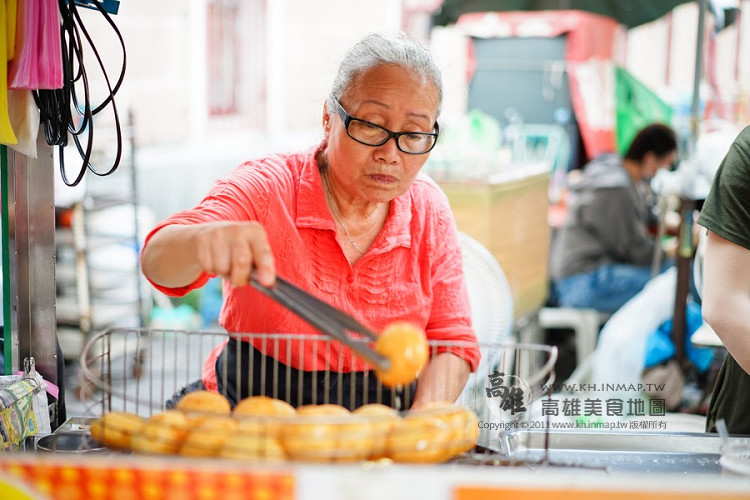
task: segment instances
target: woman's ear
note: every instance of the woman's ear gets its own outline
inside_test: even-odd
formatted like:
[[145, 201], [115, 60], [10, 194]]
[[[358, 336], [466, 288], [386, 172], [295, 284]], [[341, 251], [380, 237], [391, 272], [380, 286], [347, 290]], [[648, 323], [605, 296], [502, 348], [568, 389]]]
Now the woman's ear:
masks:
[[327, 101], [325, 101], [323, 107], [322, 123], [325, 137], [328, 138], [330, 132], [331, 122], [331, 116], [327, 108]]

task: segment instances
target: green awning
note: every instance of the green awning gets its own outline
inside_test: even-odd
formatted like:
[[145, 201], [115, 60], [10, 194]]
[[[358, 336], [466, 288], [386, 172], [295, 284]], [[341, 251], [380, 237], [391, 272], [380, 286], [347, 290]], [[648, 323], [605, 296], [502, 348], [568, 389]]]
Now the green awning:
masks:
[[[655, 20], [665, 15], [677, 6], [695, 0], [444, 0], [442, 5], [433, 16], [433, 20], [436, 25], [446, 25], [455, 23], [459, 16], [464, 13], [475, 12], [528, 11], [545, 10], [578, 10], [607, 16], [616, 20], [628, 28], [632, 28]], [[726, 12], [724, 26], [728, 26], [734, 19], [732, 15], [736, 11]]]

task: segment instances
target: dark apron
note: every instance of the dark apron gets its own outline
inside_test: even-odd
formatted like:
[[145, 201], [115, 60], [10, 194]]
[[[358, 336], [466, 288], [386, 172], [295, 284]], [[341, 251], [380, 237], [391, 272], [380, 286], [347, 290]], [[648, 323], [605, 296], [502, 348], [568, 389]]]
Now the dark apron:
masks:
[[304, 371], [288, 366], [257, 350], [249, 343], [230, 338], [215, 365], [219, 392], [225, 395], [233, 406], [245, 397], [263, 395], [286, 401], [295, 407], [312, 404], [337, 404], [352, 410], [369, 403], [380, 403], [401, 410], [410, 408], [413, 402], [416, 383], [402, 389], [394, 389], [381, 385], [372, 371], [343, 373], [323, 371]]

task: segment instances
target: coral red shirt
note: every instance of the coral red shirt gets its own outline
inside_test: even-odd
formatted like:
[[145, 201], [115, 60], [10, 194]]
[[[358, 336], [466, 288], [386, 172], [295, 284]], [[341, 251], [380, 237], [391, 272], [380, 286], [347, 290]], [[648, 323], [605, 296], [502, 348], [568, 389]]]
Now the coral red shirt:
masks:
[[[221, 220], [258, 220], [265, 227], [274, 256], [278, 274], [329, 303], [349, 313], [377, 333], [394, 320], [409, 320], [424, 329], [429, 340], [477, 342], [471, 325], [469, 301], [464, 279], [461, 252], [454, 219], [446, 197], [435, 183], [426, 176], [418, 176], [408, 191], [393, 200], [384, 227], [368, 251], [352, 267], [346, 258], [336, 238], [335, 223], [325, 203], [321, 179], [315, 157], [321, 145], [303, 153], [270, 156], [243, 164], [217, 183], [197, 207], [165, 218], [146, 238], [146, 244], [156, 231], [169, 224], [190, 224]], [[318, 334], [309, 324], [251, 287], [233, 288], [225, 281], [223, 287], [224, 302], [218, 322], [229, 332]], [[324, 348], [305, 341], [304, 352], [292, 341], [273, 342], [274, 353], [267, 343], [254, 345], [284, 363], [303, 370], [361, 371], [368, 368], [367, 363], [356, 356], [347, 348], [334, 343]], [[216, 388], [214, 364], [224, 344], [213, 349], [204, 366], [204, 382], [209, 389]], [[193, 283], [183, 288], [167, 288], [154, 284], [157, 289], [169, 295], [180, 296], [204, 285], [211, 276], [203, 274]], [[451, 349], [470, 363], [473, 372], [479, 360], [479, 349]]]

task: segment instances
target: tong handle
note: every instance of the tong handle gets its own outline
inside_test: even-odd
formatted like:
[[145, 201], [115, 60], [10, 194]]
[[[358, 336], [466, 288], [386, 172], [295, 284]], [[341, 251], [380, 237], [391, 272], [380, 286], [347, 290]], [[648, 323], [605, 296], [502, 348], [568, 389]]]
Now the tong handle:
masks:
[[386, 358], [369, 347], [365, 342], [356, 340], [347, 335], [346, 330], [362, 334], [372, 340], [377, 339], [377, 335], [352, 317], [283, 279], [277, 276], [275, 285], [271, 287], [262, 286], [252, 275], [250, 283], [255, 288], [291, 311], [323, 333], [334, 338], [350, 348], [360, 356], [371, 364], [382, 370], [388, 370], [391, 362]]
[[325, 315], [345, 329], [362, 334], [372, 341], [376, 341], [378, 337], [373, 331], [363, 325], [351, 316], [338, 309], [278, 276], [276, 287], [292, 298], [309, 305]]

